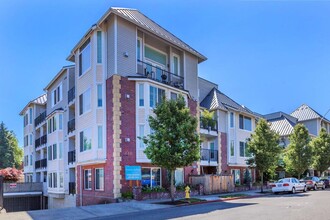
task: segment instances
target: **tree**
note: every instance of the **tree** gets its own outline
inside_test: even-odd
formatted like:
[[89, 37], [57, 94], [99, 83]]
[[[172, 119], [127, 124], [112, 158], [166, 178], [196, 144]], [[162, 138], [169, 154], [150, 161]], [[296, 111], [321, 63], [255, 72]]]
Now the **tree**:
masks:
[[251, 167], [255, 167], [259, 171], [261, 178], [261, 192], [263, 192], [263, 176], [264, 172], [268, 172], [276, 166], [278, 162], [279, 156], [281, 151], [281, 147], [279, 145], [279, 135], [271, 130], [266, 120], [260, 119], [256, 127], [255, 131], [251, 134], [251, 138], [247, 141], [247, 147], [248, 151], [252, 154], [252, 157], [247, 160], [247, 164]]
[[170, 171], [171, 199], [173, 203], [174, 200], [174, 175], [175, 169], [187, 166], [198, 160], [199, 160], [200, 150], [200, 144], [199, 136], [197, 132], [197, 128], [198, 122], [196, 118], [190, 114], [190, 110], [186, 108], [184, 99], [180, 94], [177, 100], [167, 100], [163, 98], [161, 103], [154, 109], [155, 116], [149, 116], [148, 120], [152, 131], [148, 136], [142, 138], [144, 142], [147, 146], [145, 152], [147, 158], [151, 160], [151, 163], [164, 168]]
[[17, 182], [22, 176], [22, 171], [15, 168], [7, 167], [9, 168], [7, 168], [0, 170], [0, 176], [3, 176], [4, 177], [4, 181], [11, 182]]
[[320, 132], [318, 137], [314, 138], [311, 143], [313, 154], [313, 168], [321, 173], [328, 169], [329, 166], [330, 168], [330, 136], [324, 128], [322, 128]]
[[294, 129], [293, 133], [289, 136], [290, 143], [284, 153], [284, 156], [285, 170], [292, 173], [296, 172], [298, 176], [298, 179], [300, 179], [300, 175], [304, 173], [303, 172], [309, 168], [312, 162], [312, 149], [310, 145], [310, 138], [308, 130], [303, 124], [297, 124], [294, 128]]
[[23, 156], [23, 150], [18, 146], [18, 142], [16, 137], [14, 133], [13, 132], [8, 130], [3, 122], [1, 122], [0, 125], [0, 168], [13, 167], [20, 167]]

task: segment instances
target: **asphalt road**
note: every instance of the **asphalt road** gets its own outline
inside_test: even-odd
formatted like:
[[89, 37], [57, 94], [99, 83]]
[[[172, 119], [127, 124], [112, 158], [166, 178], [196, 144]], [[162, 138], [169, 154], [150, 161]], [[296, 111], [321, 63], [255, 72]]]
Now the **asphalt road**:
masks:
[[98, 220], [109, 219], [132, 219], [137, 220], [160, 219], [193, 219], [204, 220], [208, 219], [235, 220], [244, 220], [248, 219], [259, 220], [283, 220], [287, 219], [292, 220], [305, 220], [315, 219], [330, 220], [330, 190], [309, 191], [306, 193], [288, 194], [272, 195], [256, 198], [251, 198], [227, 201], [179, 207], [168, 208], [159, 210], [145, 211], [129, 214], [112, 216], [101, 218], [97, 218]]

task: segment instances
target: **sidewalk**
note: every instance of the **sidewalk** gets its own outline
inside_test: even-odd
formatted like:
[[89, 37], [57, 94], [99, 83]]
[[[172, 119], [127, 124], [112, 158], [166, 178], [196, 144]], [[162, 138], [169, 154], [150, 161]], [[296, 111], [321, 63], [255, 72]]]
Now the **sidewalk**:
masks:
[[[0, 220], [4, 219], [17, 220], [29, 220], [33, 219], [38, 220], [53, 220], [57, 219], [70, 220], [77, 220], [108, 216], [122, 214], [137, 212], [148, 210], [162, 209], [166, 208], [173, 207], [172, 205], [165, 205], [153, 204], [155, 203], [170, 200], [153, 200], [137, 201], [133, 200], [128, 202], [115, 203], [111, 204], [77, 207], [58, 209], [43, 210], [31, 211], [15, 212], [3, 214], [0, 214]], [[230, 200], [233, 198], [221, 198], [218, 196], [225, 196], [237, 194], [243, 194], [249, 197], [264, 196], [266, 194], [259, 194], [260, 190], [256, 190], [252, 191], [236, 192], [231, 193], [210, 195], [199, 196], [193, 197], [196, 198], [205, 200], [207, 201], [202, 203]]]

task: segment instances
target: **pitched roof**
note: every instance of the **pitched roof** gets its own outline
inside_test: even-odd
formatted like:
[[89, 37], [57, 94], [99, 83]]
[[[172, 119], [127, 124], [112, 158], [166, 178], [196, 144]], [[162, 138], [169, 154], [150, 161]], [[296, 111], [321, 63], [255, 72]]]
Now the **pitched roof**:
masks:
[[326, 121], [329, 122], [330, 122], [328, 119], [324, 118], [323, 117], [323, 116], [307, 105], [305, 104], [303, 104], [294, 111], [290, 115], [298, 119], [298, 121], [303, 121], [321, 118]]
[[123, 8], [111, 7], [101, 18], [100, 20], [89, 29], [81, 40], [77, 44], [71, 52], [71, 55], [66, 59], [70, 60], [74, 51], [88, 38], [86, 38], [96, 27], [101, 25], [111, 13], [115, 14], [128, 21], [133, 23], [141, 28], [150, 32], [163, 39], [164, 40], [169, 42], [177, 46], [182, 49], [190, 52], [195, 55], [199, 58], [199, 62], [205, 61], [207, 58], [177, 37], [159, 25], [151, 19], [146, 16], [136, 9]]
[[287, 136], [289, 135], [293, 132], [295, 124], [294, 124], [286, 118], [284, 116], [281, 120], [277, 120], [273, 121], [270, 122], [270, 128], [281, 136]]
[[201, 106], [210, 110], [215, 109], [219, 109], [227, 111], [229, 109], [235, 110], [236, 111], [243, 112], [254, 115], [254, 112], [244, 106], [239, 104], [229, 97], [215, 88], [213, 88], [200, 104]]
[[290, 115], [280, 111], [278, 112], [271, 113], [269, 114], [263, 115], [263, 119], [264, 118], [268, 121], [273, 121], [283, 119], [285, 118], [292, 123], [296, 124], [298, 121], [298, 119]]
[[47, 100], [47, 94], [44, 94], [40, 96], [35, 99], [30, 101], [22, 110], [20, 113], [20, 115], [23, 115], [26, 110], [31, 104], [44, 105], [46, 104]]

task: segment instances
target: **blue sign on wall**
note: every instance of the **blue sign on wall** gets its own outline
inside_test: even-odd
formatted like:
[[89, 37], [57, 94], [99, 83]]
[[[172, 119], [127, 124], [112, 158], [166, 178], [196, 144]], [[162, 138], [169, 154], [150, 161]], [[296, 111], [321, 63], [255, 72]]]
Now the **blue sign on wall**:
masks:
[[125, 166], [125, 179], [128, 180], [140, 180], [142, 179], [141, 174], [141, 166]]

